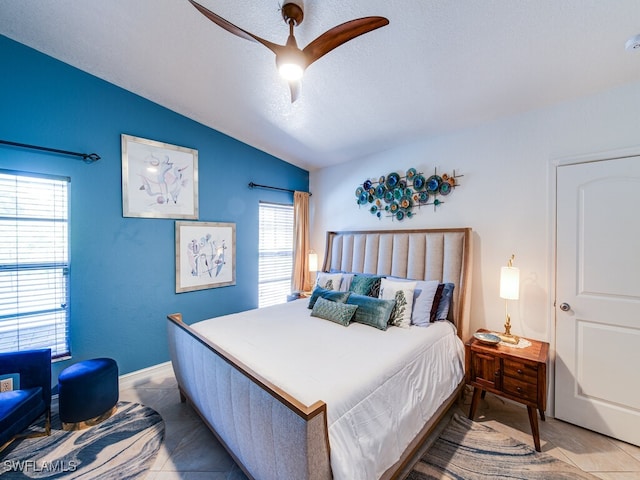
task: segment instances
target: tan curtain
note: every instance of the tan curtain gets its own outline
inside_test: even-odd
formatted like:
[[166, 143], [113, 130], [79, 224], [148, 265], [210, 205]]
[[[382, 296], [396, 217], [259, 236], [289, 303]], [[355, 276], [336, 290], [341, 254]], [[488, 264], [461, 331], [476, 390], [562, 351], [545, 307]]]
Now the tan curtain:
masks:
[[308, 263], [309, 243], [309, 192], [294, 191], [294, 242], [293, 251], [294, 257], [292, 283], [292, 291], [309, 291], [311, 287], [310, 283]]

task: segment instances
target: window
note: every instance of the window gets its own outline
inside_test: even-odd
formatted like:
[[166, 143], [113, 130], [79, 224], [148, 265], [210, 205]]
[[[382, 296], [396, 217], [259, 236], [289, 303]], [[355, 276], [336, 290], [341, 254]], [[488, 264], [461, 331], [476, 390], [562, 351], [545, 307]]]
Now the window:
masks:
[[69, 346], [68, 277], [69, 272], [68, 201], [69, 179], [63, 177], [43, 176], [4, 170], [0, 170], [0, 351], [13, 351], [37, 348], [52, 348], [52, 357], [68, 356], [70, 352]]
[[259, 210], [259, 307], [284, 303], [291, 290], [291, 283], [293, 267], [293, 206], [260, 202]]

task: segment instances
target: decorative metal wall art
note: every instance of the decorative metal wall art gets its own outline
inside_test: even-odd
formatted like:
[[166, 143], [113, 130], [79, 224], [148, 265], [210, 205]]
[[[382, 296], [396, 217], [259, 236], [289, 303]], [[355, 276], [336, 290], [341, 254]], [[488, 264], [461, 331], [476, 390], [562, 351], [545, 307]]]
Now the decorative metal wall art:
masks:
[[379, 218], [387, 216], [400, 221], [406, 218], [410, 218], [415, 215], [414, 208], [429, 205], [433, 205], [435, 209], [444, 202], [438, 196], [447, 196], [458, 186], [457, 179], [464, 175], [456, 175], [455, 170], [452, 175], [446, 174], [438, 175], [434, 168], [434, 174], [426, 178], [423, 173], [418, 172], [415, 168], [409, 168], [403, 176], [393, 171], [386, 176], [382, 176], [377, 180], [366, 179], [355, 191], [358, 206], [369, 206], [369, 212]]

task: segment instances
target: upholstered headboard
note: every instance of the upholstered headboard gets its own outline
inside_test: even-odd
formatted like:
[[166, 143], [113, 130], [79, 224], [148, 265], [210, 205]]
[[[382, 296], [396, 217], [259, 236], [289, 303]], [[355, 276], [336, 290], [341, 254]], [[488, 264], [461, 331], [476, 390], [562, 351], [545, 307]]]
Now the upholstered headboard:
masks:
[[468, 325], [469, 296], [471, 280], [470, 276], [471, 228], [454, 228], [450, 229], [351, 231], [327, 232], [327, 236], [323, 272], [338, 271], [385, 275], [421, 280], [438, 280], [442, 282], [450, 282], [455, 285], [450, 318], [457, 326], [459, 336], [466, 340]]

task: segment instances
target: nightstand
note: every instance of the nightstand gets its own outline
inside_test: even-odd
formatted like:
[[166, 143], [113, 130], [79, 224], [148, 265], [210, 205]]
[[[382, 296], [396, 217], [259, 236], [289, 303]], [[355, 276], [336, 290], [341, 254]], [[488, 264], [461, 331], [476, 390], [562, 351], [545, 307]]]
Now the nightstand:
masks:
[[311, 292], [304, 292], [296, 291], [287, 296], [287, 302], [293, 301], [296, 300], [303, 298], [307, 298], [311, 296]]
[[474, 388], [473, 396], [469, 414], [469, 420], [474, 418], [481, 396], [487, 391], [527, 406], [528, 414], [536, 451], [541, 451], [540, 444], [538, 423], [536, 409], [540, 412], [541, 420], [545, 420], [544, 412], [546, 408], [546, 372], [549, 344], [535, 340], [527, 339], [532, 345], [525, 348], [483, 344], [472, 336], [465, 344], [466, 383]]

